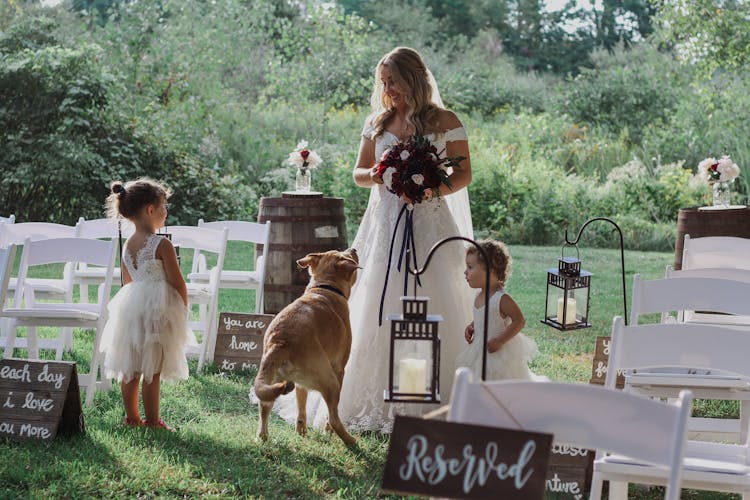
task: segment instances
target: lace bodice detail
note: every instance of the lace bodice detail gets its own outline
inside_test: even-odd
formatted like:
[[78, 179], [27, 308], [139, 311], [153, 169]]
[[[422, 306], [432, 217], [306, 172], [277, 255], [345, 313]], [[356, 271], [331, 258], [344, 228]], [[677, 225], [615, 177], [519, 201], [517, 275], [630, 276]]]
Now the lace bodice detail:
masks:
[[157, 248], [163, 237], [152, 233], [148, 238], [143, 247], [139, 250], [134, 258], [129, 249], [128, 241], [125, 244], [122, 257], [122, 261], [126, 267], [133, 281], [162, 281], [166, 279], [162, 261], [155, 256]]
[[[500, 315], [499, 305], [502, 297], [505, 293], [502, 288], [490, 296], [489, 303], [488, 325], [487, 334], [489, 339], [493, 338], [505, 330], [511, 321], [510, 317], [502, 318]], [[482, 301], [481, 307], [473, 307], [473, 314], [475, 338], [481, 341], [484, 333], [484, 301]]]

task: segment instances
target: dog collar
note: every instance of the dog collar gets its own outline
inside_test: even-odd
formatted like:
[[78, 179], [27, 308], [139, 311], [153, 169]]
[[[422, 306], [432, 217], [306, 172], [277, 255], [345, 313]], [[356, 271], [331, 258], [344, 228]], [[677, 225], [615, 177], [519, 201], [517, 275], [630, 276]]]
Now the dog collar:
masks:
[[311, 287], [314, 288], [319, 288], [328, 290], [333, 292], [339, 295], [348, 300], [348, 299], [344, 293], [339, 289], [331, 285], [325, 284], [321, 284]]

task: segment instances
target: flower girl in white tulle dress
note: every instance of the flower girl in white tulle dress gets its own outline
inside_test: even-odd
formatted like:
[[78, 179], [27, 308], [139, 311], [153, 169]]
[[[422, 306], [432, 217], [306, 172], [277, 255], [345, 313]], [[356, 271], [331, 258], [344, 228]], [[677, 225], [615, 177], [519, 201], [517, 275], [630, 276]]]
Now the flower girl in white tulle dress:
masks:
[[490, 293], [487, 334], [488, 338], [486, 380], [515, 379], [540, 379], [528, 368], [528, 363], [539, 353], [535, 342], [520, 332], [526, 323], [524, 317], [516, 302], [503, 290], [510, 273], [511, 256], [503, 243], [491, 240], [483, 240], [479, 244], [488, 256], [490, 269], [490, 290], [486, 290], [486, 268], [482, 256], [476, 247], [472, 246], [467, 250], [465, 277], [470, 287], [481, 289], [474, 299], [473, 316], [474, 320], [466, 327], [465, 336], [468, 345], [457, 358], [456, 365], [468, 367], [472, 370], [475, 380], [481, 380], [483, 349], [485, 294]]
[[[173, 245], [167, 238], [155, 234], [156, 230], [164, 226], [167, 214], [167, 200], [172, 192], [160, 183], [146, 178], [126, 183], [112, 182], [112, 192], [107, 199], [108, 216], [128, 219], [135, 225], [135, 233], [125, 242], [122, 258], [123, 286], [109, 304], [109, 317], [103, 333], [100, 350], [104, 353], [104, 375], [119, 380], [126, 413], [125, 426], [147, 426], [172, 430], [159, 416], [160, 380], [175, 380], [188, 378], [188, 368], [184, 350], [186, 345], [196, 343], [193, 333], [187, 326], [187, 292]], [[139, 410], [139, 384], [142, 380], [143, 404], [146, 418], [142, 421]]]

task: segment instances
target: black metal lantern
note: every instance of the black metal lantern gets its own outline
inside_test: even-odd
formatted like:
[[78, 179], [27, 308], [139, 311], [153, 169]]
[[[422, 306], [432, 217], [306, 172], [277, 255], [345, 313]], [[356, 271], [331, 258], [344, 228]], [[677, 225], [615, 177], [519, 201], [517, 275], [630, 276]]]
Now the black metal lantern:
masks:
[[558, 269], [548, 269], [547, 276], [547, 290], [545, 310], [545, 318], [542, 322], [547, 325], [562, 331], [586, 328], [591, 326], [588, 321], [591, 273], [581, 269], [581, 261], [574, 257], [561, 257], [558, 262]]
[[433, 403], [440, 403], [439, 384], [440, 354], [440, 339], [438, 333], [438, 324], [444, 319], [439, 315], [427, 315], [428, 297], [402, 296], [403, 314], [390, 314], [387, 318], [391, 323], [389, 373], [389, 382], [383, 399], [388, 402]]

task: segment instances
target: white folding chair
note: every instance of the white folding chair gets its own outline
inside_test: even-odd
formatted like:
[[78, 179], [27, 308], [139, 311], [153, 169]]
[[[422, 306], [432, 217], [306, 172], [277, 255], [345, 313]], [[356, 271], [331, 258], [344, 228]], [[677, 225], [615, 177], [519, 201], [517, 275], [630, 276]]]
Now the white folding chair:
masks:
[[[5, 349], [5, 358], [12, 357], [14, 348], [19, 347], [16, 336], [18, 327], [26, 327], [26, 344], [29, 359], [38, 358], [40, 348], [50, 347], [58, 349], [63, 339], [39, 339], [37, 335], [37, 327], [46, 326], [91, 329], [95, 330], [90, 370], [89, 374], [79, 374], [79, 384], [86, 387], [86, 404], [91, 404], [97, 385], [100, 360], [99, 346], [103, 329], [107, 319], [107, 310], [112, 282], [112, 276], [117, 246], [116, 241], [104, 241], [81, 238], [58, 238], [34, 241], [29, 238], [24, 243], [13, 307], [4, 309], [1, 315], [10, 319], [10, 330]], [[34, 288], [25, 284], [30, 267], [65, 262], [85, 262], [89, 264], [106, 267], [108, 273], [103, 284], [99, 286], [97, 303], [36, 303]], [[46, 344], [43, 340], [51, 340], [51, 344]], [[103, 383], [105, 388], [109, 384]]]
[[[0, 225], [0, 247], [12, 244], [18, 246], [23, 245], [27, 238], [36, 241], [53, 238], [66, 238], [78, 236], [78, 227], [44, 222], [26, 222], [24, 223], [4, 224]], [[62, 277], [56, 278], [26, 277], [25, 283], [33, 288], [37, 300], [52, 300], [68, 302], [72, 302], [73, 285], [72, 278], [74, 263], [67, 261], [64, 265]], [[62, 350], [72, 348], [72, 330], [68, 328], [62, 328], [62, 334], [63, 342], [56, 356], [58, 360], [62, 359]], [[15, 295], [17, 284], [16, 278], [11, 277], [8, 285], [9, 295]], [[0, 338], [7, 339], [7, 331], [0, 332]]]
[[8, 217], [6, 217], [0, 216], [0, 224], [13, 224], [15, 221], [15, 216], [16, 215], [12, 214]]
[[[221, 269], [219, 288], [255, 290], [255, 313], [263, 314], [263, 287], [265, 278], [266, 266], [265, 254], [267, 256], [270, 234], [270, 220], [264, 224], [245, 221], [225, 221], [205, 222], [201, 218], [197, 226], [218, 230], [228, 228], [229, 232], [228, 241], [238, 241], [263, 245], [264, 255], [257, 257], [254, 267], [250, 265], [247, 270], [237, 270]], [[187, 275], [190, 281], [204, 284], [209, 282], [209, 273], [206, 265], [205, 256], [201, 255], [197, 261], [197, 271]]]
[[[134, 232], [134, 225], [125, 219], [120, 221], [107, 218], [88, 220], [81, 217], [78, 222], [78, 236], [84, 238], [113, 240], [117, 241], [121, 238], [127, 238]], [[106, 269], [98, 266], [89, 266], [88, 264], [79, 262], [73, 270], [73, 285], [79, 285], [80, 301], [84, 303], [88, 302], [88, 285], [98, 286], [104, 282], [106, 275]], [[113, 283], [118, 284], [121, 279], [121, 270], [119, 266], [114, 266]]]
[[[674, 397], [687, 386], [696, 398], [714, 399], [715, 389], [719, 385], [731, 390], [746, 393], [750, 391], [750, 365], [747, 361], [747, 354], [750, 350], [750, 335], [740, 329], [723, 326], [679, 323], [636, 325], [625, 326], [621, 317], [614, 319], [606, 388], [614, 389], [617, 369], [626, 370], [624, 391], [654, 397], [667, 398]], [[746, 435], [739, 444], [716, 441], [711, 442], [688, 440], [682, 469], [682, 487], [704, 490], [742, 493], [745, 499], [750, 492], [750, 445]], [[624, 475], [637, 474], [642, 478], [638, 481], [653, 484], [665, 484], [667, 477], [664, 471], [643, 467], [638, 463], [615, 456], [598, 455], [595, 463], [592, 490], [601, 488], [602, 481], [609, 480], [616, 483], [614, 491], [626, 492]], [[671, 367], [679, 368], [679, 372], [657, 373]], [[687, 370], [701, 372], [698, 378]]]
[[[187, 354], [199, 356], [198, 371], [201, 371], [206, 360], [213, 361], [218, 315], [219, 275], [224, 263], [228, 234], [228, 229], [217, 230], [199, 227], [185, 226], [169, 226], [168, 230], [173, 244], [178, 247], [184, 256], [184, 250], [194, 249], [194, 254], [191, 272], [197, 272], [197, 261], [200, 260], [199, 254], [206, 252], [216, 254], [216, 266], [210, 269], [208, 282], [204, 284], [187, 281], [188, 303], [188, 319], [190, 328], [201, 333], [199, 344], [197, 348], [188, 348]], [[193, 307], [197, 307], [198, 321], [192, 321]]]
[[[670, 479], [665, 498], [671, 500], [678, 500], [680, 492], [680, 468], [686, 440], [686, 422], [692, 408], [692, 397], [689, 391], [684, 391], [674, 406], [631, 394], [586, 384], [522, 381], [510, 381], [474, 382], [468, 368], [460, 368], [456, 373], [448, 417], [449, 421], [514, 429], [553, 434], [555, 443], [578, 446], [582, 448], [604, 450], [624, 455], [642, 463], [642, 468], [662, 471]], [[630, 481], [638, 482], [639, 474], [626, 475]], [[592, 498], [599, 498], [600, 492], [592, 492]]]
[[[745, 282], [714, 278], [690, 277], [649, 280], [642, 280], [639, 275], [634, 275], [630, 325], [637, 325], [642, 315], [660, 313], [664, 322], [664, 316], [676, 313], [679, 318], [683, 310], [711, 311], [739, 317], [750, 315], [750, 282]], [[689, 425], [690, 431], [704, 436], [719, 435], [726, 439], [745, 440], [750, 422], [750, 392], [744, 388], [744, 383], [739, 388], [733, 383], [715, 379], [710, 373], [706, 374], [696, 366], [685, 369], [675, 368], [668, 370], [653, 370], [647, 383], [656, 387], [664, 387], [675, 383], [675, 377], [686, 387], [693, 388], [694, 396], [709, 399], [737, 400], [740, 405], [740, 420], [728, 419], [698, 418], [692, 419]], [[750, 336], [750, 329], [736, 326], [734, 327]], [[636, 379], [630, 382], [635, 384], [644, 379]], [[713, 342], [707, 334], [706, 342]], [[689, 379], [683, 378], [690, 370]]]

